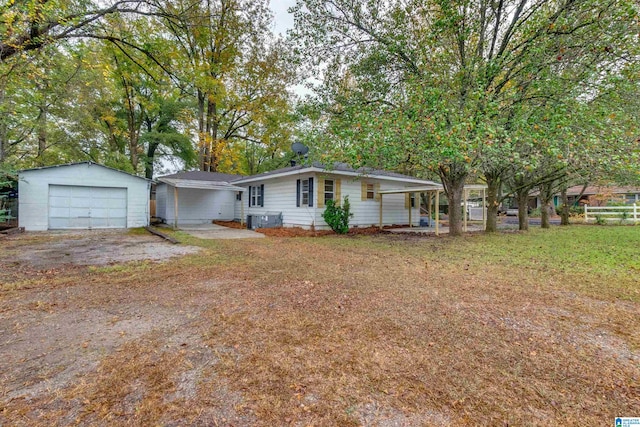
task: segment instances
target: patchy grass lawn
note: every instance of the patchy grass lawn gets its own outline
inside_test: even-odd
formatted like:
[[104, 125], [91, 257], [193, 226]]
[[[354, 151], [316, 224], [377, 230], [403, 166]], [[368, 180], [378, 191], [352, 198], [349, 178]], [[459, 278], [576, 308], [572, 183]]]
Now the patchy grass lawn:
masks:
[[[175, 233], [185, 243], [204, 247], [200, 252], [159, 263], [141, 262], [95, 267], [65, 265], [45, 270], [22, 264], [0, 273], [0, 424], [13, 425], [380, 425], [611, 425], [615, 416], [639, 416], [640, 400], [640, 227], [575, 226], [541, 231], [444, 238], [389, 235], [206, 241]], [[0, 264], [34, 244], [34, 237], [22, 236], [1, 241]]]

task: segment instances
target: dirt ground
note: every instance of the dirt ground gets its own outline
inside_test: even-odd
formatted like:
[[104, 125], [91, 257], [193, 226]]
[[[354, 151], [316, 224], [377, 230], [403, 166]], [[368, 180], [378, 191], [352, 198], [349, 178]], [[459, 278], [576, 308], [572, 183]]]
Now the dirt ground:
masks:
[[[618, 415], [634, 416], [640, 406], [640, 323], [637, 300], [619, 299], [611, 289], [592, 294], [572, 286], [613, 282], [616, 276], [635, 293], [640, 283], [627, 275], [588, 278], [562, 272], [549, 264], [526, 263], [514, 268], [499, 250], [516, 255], [526, 236], [511, 233], [515, 243], [491, 251], [493, 258], [479, 260], [464, 246], [495, 244], [479, 235], [462, 240], [382, 234], [291, 239], [278, 237], [248, 241], [203, 241], [176, 234], [196, 246], [168, 244], [151, 235], [81, 234], [74, 235], [26, 234], [0, 240], [0, 426], [96, 425], [295, 426], [318, 425], [412, 426], [479, 425], [607, 425]], [[547, 250], [543, 239], [536, 243], [544, 254]]]

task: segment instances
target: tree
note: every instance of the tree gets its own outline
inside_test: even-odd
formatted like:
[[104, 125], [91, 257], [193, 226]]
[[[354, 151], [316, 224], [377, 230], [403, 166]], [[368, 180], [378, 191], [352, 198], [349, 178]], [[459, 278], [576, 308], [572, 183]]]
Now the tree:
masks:
[[[620, 57], [625, 46], [633, 42], [635, 35], [631, 29], [636, 13], [632, 1], [615, 1], [602, 4], [596, 1], [507, 0], [496, 2], [487, 0], [370, 2], [299, 0], [294, 10], [296, 17], [295, 38], [302, 44], [301, 55], [311, 63], [324, 65], [325, 81], [318, 100], [327, 117], [322, 121], [326, 135], [325, 142], [337, 138], [345, 140], [333, 149], [334, 155], [346, 157], [354, 163], [397, 168], [405, 164], [422, 174], [437, 173], [441, 179], [451, 206], [459, 207], [464, 183], [478, 174], [482, 166], [488, 166], [485, 178], [501, 177], [500, 170], [514, 154], [509, 144], [520, 144], [512, 138], [513, 128], [522, 129], [528, 113], [545, 96], [551, 79], [554, 96], [563, 86], [578, 90], [582, 81], [591, 79], [600, 65], [613, 63]], [[461, 234], [461, 213], [458, 208], [450, 210], [450, 233]], [[494, 208], [500, 183], [489, 182], [490, 207]], [[499, 162], [486, 162], [486, 152], [500, 156]], [[569, 81], [562, 80], [571, 70], [579, 72]], [[557, 62], [572, 64], [561, 70], [557, 69]]]
[[274, 117], [288, 117], [287, 105], [290, 97], [287, 84], [293, 78], [291, 68], [284, 61], [282, 43], [272, 38], [269, 27], [272, 18], [265, 1], [231, 0], [194, 2], [182, 1], [164, 3], [161, 8], [165, 17], [163, 21], [178, 49], [174, 62], [179, 61], [183, 69], [179, 76], [183, 88], [193, 96], [196, 104], [196, 129], [201, 170], [235, 172], [243, 167], [240, 157], [244, 147], [235, 143], [243, 141], [247, 144], [262, 144], [269, 146], [269, 138], [274, 132]]
[[[0, 61], [5, 61], [20, 54], [39, 50], [56, 42], [77, 38], [103, 36], [101, 24], [104, 18], [111, 15], [121, 13], [135, 13], [146, 14], [151, 13], [143, 8], [148, 2], [137, 0], [124, 0], [109, 2], [96, 2], [89, 0], [76, 0], [72, 1], [54, 0], [16, 0], [6, 2], [0, 9]], [[123, 40], [112, 36], [114, 42], [127, 43]]]

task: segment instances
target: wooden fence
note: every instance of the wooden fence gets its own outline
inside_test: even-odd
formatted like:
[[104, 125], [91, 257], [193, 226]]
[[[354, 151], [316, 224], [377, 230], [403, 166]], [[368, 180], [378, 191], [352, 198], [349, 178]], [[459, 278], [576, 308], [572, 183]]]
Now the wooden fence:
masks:
[[607, 221], [615, 221], [624, 222], [628, 221], [636, 223], [640, 221], [640, 210], [637, 204], [625, 206], [610, 206], [600, 207], [584, 205], [584, 216], [585, 222], [592, 221], [598, 221], [602, 220]]

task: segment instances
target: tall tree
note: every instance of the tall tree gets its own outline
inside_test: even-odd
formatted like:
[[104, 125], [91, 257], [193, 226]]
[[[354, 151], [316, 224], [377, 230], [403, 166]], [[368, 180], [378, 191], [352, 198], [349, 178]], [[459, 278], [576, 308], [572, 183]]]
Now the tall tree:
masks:
[[[459, 208], [464, 183], [479, 173], [486, 151], [509, 158], [512, 151], [487, 148], [508, 140], [510, 121], [524, 119], [519, 113], [522, 105], [543, 96], [557, 61], [584, 65], [570, 83], [574, 89], [600, 64], [620, 57], [621, 49], [633, 41], [636, 11], [632, 2], [619, 0], [603, 3], [596, 1], [515, 0], [493, 1], [488, 0], [355, 2], [347, 0], [299, 0], [294, 10], [296, 18], [295, 37], [302, 42], [304, 56], [324, 66], [325, 78], [322, 105], [330, 118], [324, 124], [330, 139], [337, 137], [346, 140], [333, 150], [357, 163], [369, 163], [395, 168], [406, 162], [422, 173], [435, 172], [440, 176], [449, 200], [451, 235], [462, 232]], [[490, 189], [500, 188], [492, 182]], [[593, 36], [594, 42], [586, 43]]]
[[239, 147], [233, 141], [263, 142], [271, 128], [268, 122], [275, 116], [271, 112], [285, 108], [285, 113], [280, 117], [287, 117], [286, 106], [290, 97], [286, 85], [291, 79], [291, 68], [285, 63], [281, 43], [273, 39], [268, 27], [272, 18], [266, 1], [228, 0], [210, 1], [174, 1], [165, 3], [161, 8], [165, 17], [164, 23], [178, 49], [178, 54], [173, 61], [179, 61], [183, 69], [179, 74], [183, 88], [191, 93], [196, 103], [196, 128], [201, 170], [216, 171], [220, 169], [231, 171], [240, 170]]

